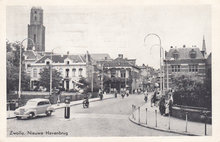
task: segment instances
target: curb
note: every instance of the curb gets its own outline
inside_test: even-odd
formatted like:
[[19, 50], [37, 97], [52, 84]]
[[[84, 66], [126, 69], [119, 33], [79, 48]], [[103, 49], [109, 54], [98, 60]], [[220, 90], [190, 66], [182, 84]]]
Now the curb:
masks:
[[[108, 98], [104, 98], [101, 100], [99, 99], [90, 101], [90, 102], [94, 102], [99, 101], [110, 99], [114, 98], [115, 97], [110, 97]], [[83, 103], [81, 102], [79, 103], [78, 103], [70, 105], [70, 107], [73, 106], [79, 105]], [[7, 119], [13, 119], [17, 117], [14, 116], [12, 117], [7, 117]], [[63, 108], [65, 108], [65, 106], [62, 106], [58, 108], [55, 108], [55, 110]]]
[[172, 130], [169, 130], [161, 128], [149, 126], [143, 123], [140, 123], [140, 124], [132, 119], [131, 117], [133, 116], [131, 114], [128, 118], [129, 120], [135, 124], [140, 126], [143, 127], [152, 129], [164, 132], [166, 132], [178, 134], [190, 136], [201, 136], [203, 135], [198, 135], [190, 133], [185, 132], [181, 132]]
[[[102, 100], [98, 99], [96, 100], [92, 100], [89, 102], [93, 102], [105, 100], [114, 98], [115, 97], [110, 97], [108, 98], [103, 98]], [[70, 108], [72, 106], [81, 105], [83, 103], [81, 102], [79, 103], [78, 103], [70, 105]], [[61, 106], [63, 107], [55, 108], [55, 110], [58, 109], [65, 108], [65, 106]]]

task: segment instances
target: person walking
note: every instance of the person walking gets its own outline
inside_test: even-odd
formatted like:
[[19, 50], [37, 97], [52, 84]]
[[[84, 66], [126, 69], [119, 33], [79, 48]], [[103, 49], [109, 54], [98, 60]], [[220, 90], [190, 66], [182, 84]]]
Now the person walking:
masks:
[[153, 103], [155, 107], [156, 98], [156, 94], [157, 96], [158, 91], [156, 90], [153, 95], [151, 99], [151, 108]]
[[148, 93], [147, 90], [145, 90], [144, 95], [144, 99], [147, 104], [148, 97]]

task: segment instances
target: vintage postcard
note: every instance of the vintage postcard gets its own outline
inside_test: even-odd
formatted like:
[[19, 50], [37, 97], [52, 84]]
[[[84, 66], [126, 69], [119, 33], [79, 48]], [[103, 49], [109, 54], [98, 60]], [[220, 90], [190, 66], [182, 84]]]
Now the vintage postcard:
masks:
[[183, 136], [186, 141], [220, 141], [217, 137], [218, 127], [218, 107], [216, 103], [219, 98], [217, 91], [217, 74], [219, 57], [215, 57], [218, 52], [219, 25], [218, 12], [219, 2], [197, 1], [197, 3], [191, 2], [175, 2], [169, 1], [160, 3], [141, 1], [134, 2], [121, 0], [117, 2], [107, 2], [87, 1], [83, 2], [71, 1], [19, 1], [1, 1], [1, 18], [3, 22], [1, 38], [2, 47], [1, 51], [2, 77], [1, 81], [3, 92], [1, 98], [2, 102], [1, 111], [4, 115], [0, 115], [4, 126], [1, 130], [2, 134], [1, 141], [40, 140], [42, 137], [52, 141], [57, 141], [62, 139], [75, 141], [102, 140], [112, 141], [119, 140], [145, 140], [159, 141], [163, 140], [176, 141], [183, 140]]

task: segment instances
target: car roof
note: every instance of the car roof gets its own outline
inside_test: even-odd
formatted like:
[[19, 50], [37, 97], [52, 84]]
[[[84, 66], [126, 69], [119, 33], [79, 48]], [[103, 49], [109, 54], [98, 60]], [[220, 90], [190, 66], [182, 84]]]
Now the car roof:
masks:
[[34, 101], [38, 102], [43, 101], [50, 101], [48, 99], [38, 98], [34, 98], [36, 99], [31, 99], [27, 101]]

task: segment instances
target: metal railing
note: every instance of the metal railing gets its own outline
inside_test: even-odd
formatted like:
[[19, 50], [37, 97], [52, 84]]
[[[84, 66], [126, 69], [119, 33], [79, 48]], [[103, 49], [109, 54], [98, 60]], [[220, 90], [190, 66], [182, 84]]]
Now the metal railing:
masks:
[[[136, 121], [138, 125], [143, 125], [141, 124], [149, 126], [149, 117], [150, 119], [150, 117], [154, 117], [155, 123], [154, 121], [155, 125], [153, 125], [151, 124], [150, 126], [154, 126], [154, 127], [158, 128], [158, 113], [159, 113], [157, 109], [154, 110], [155, 114], [154, 116], [150, 116], [148, 111], [149, 111], [148, 108], [144, 108], [145, 110], [145, 121], [146, 122], [142, 122], [141, 119], [141, 106], [137, 106], [133, 104], [132, 106], [132, 110], [131, 117], [134, 121]], [[184, 125], [182, 131], [188, 134], [190, 134], [188, 128], [189, 128], [188, 125], [189, 125], [188, 120], [188, 112], [185, 112], [185, 127], [184, 129]], [[205, 113], [203, 114], [204, 118], [204, 135], [207, 135], [207, 114]], [[170, 114], [168, 114], [167, 129], [169, 131], [173, 130], [171, 128], [171, 118]], [[173, 129], [174, 131], [174, 128]]]

